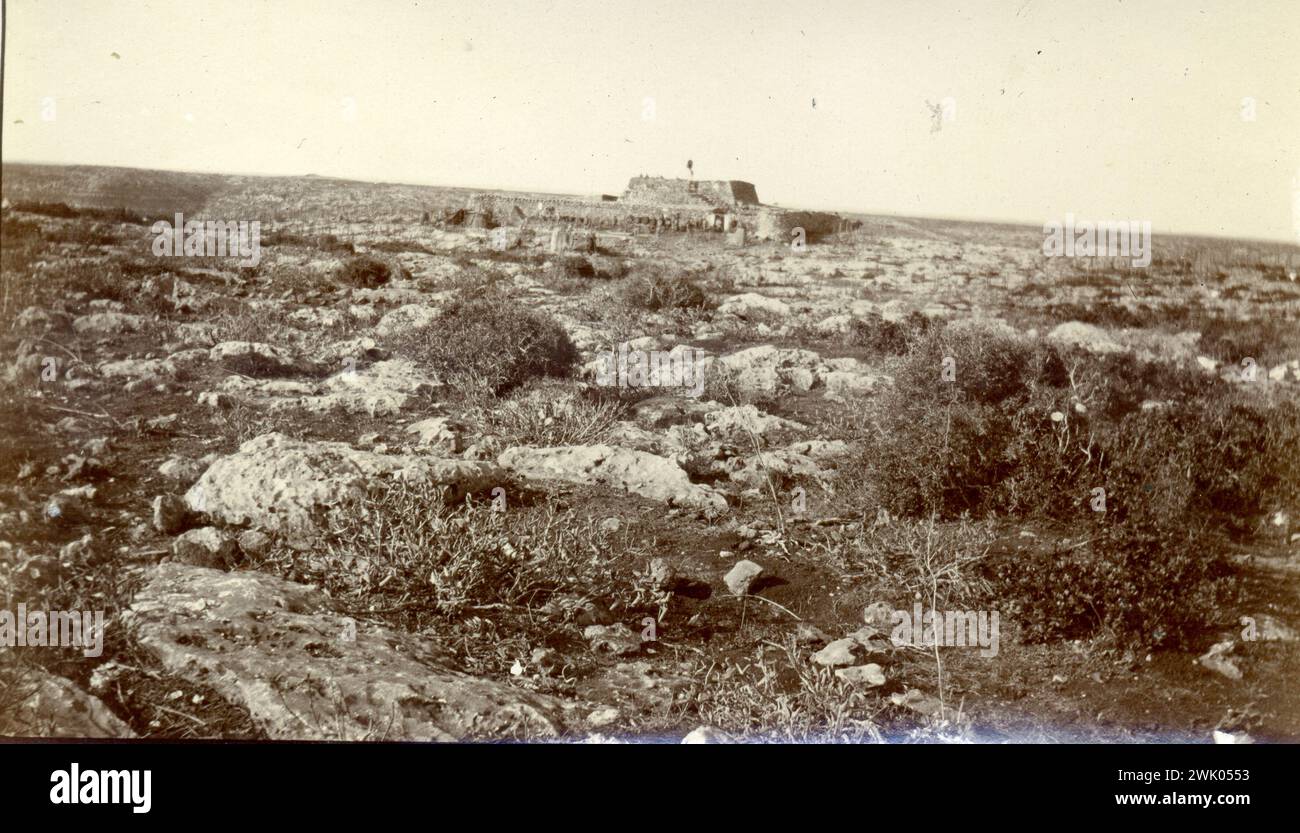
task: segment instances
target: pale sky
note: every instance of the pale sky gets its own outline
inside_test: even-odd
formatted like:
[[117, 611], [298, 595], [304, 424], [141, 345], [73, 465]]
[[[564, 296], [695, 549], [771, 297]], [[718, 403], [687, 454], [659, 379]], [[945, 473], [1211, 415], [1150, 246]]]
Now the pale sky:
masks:
[[[92, 0], [8, 0], [5, 39], [3, 159], [223, 172], [328, 175], [369, 180], [584, 193], [618, 193], [636, 173], [684, 176], [690, 158], [698, 178], [752, 180], [762, 201], [803, 207], [1040, 223], [1061, 218], [1150, 220], [1155, 230], [1300, 241], [1300, 0], [996, 0], [957, 2], [628, 0], [503, 2], [422, 0], [205, 0], [195, 3]], [[934, 132], [930, 104], [949, 115]]]

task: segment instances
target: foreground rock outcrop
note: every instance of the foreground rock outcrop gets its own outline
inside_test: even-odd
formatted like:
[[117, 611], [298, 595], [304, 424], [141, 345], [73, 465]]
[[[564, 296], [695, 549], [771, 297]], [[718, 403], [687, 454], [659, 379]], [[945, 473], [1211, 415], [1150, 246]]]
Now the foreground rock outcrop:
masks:
[[563, 732], [568, 715], [560, 701], [452, 670], [430, 641], [367, 623], [356, 622], [338, 612], [330, 599], [317, 589], [255, 572], [232, 573], [172, 563], [155, 567], [121, 620], [133, 639], [170, 673], [210, 687], [232, 703], [247, 709], [255, 723], [273, 739], [334, 740], [459, 740], [471, 738], [552, 738]]
[[497, 460], [501, 467], [526, 480], [554, 480], [582, 484], [598, 484], [616, 487], [631, 493], [670, 504], [695, 508], [713, 512], [724, 512], [727, 506], [725, 497], [714, 488], [692, 483], [686, 471], [671, 460], [647, 452], [607, 445], [585, 445], [542, 448], [520, 446], [506, 449]]
[[215, 460], [184, 497], [189, 508], [231, 525], [247, 525], [283, 534], [313, 534], [328, 508], [364, 496], [367, 484], [377, 477], [391, 477], [412, 482], [425, 482], [442, 487], [451, 501], [500, 483], [503, 475], [493, 466], [481, 462], [413, 455], [391, 455], [359, 450], [341, 442], [295, 440], [275, 432], [245, 442], [237, 453]]
[[112, 713], [102, 701], [80, 689], [72, 681], [37, 668], [29, 668], [12, 684], [23, 696], [17, 704], [0, 713], [0, 736], [79, 738], [132, 738], [136, 735], [126, 724]]

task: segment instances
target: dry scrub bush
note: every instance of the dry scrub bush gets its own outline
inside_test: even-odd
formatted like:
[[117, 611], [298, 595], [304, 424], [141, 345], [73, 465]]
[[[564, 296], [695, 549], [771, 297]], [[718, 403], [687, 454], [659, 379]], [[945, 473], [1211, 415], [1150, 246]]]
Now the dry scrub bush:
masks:
[[904, 355], [916, 339], [933, 329], [943, 326], [942, 319], [933, 321], [919, 312], [914, 311], [901, 321], [886, 320], [879, 313], [852, 320], [845, 336], [845, 342], [850, 346], [866, 348], [874, 355]]
[[511, 608], [522, 614], [539, 609], [558, 593], [599, 599], [614, 611], [633, 603], [633, 582], [610, 569], [611, 560], [622, 553], [617, 539], [592, 520], [546, 506], [510, 506], [504, 511], [493, 511], [492, 501], [446, 504], [441, 490], [433, 484], [379, 481], [362, 497], [332, 511], [323, 545], [307, 552], [279, 551], [280, 568], [293, 579], [321, 584], [331, 595], [362, 613], [386, 612], [401, 625], [420, 628], [432, 620], [461, 617], [486, 608]]
[[[1241, 401], [1229, 386], [1163, 365], [1148, 365], [1126, 356], [1101, 359], [987, 331], [949, 329], [920, 336], [893, 368], [896, 383], [876, 401], [856, 476], [865, 480], [865, 512], [880, 507], [903, 516], [1045, 517], [1085, 530], [1091, 543], [1060, 554], [1039, 555], [1045, 562], [995, 564], [996, 581], [1022, 611], [1034, 611], [1028, 634], [1044, 638], [1102, 631], [1125, 643], [1174, 644], [1188, 641], [1199, 627], [1213, 620], [1219, 578], [1224, 574], [1221, 536], [1256, 530], [1263, 515], [1281, 509], [1296, 511], [1300, 493], [1300, 406], [1293, 402]], [[944, 359], [952, 359], [953, 380], [943, 379]], [[1170, 404], [1143, 410], [1146, 398]]]
[[626, 410], [624, 403], [614, 396], [602, 396], [600, 391], [580, 388], [572, 384], [553, 380], [545, 380], [527, 385], [493, 407], [483, 409], [479, 417], [490, 433], [496, 436], [503, 447], [518, 445], [550, 446], [597, 444]]
[[480, 298], [455, 300], [443, 309], [429, 324], [406, 332], [397, 339], [396, 348], [399, 353], [433, 370], [445, 382], [464, 395], [503, 394], [535, 378], [569, 376], [580, 356], [564, 328], [550, 316], [527, 307], [521, 302], [507, 297], [491, 296]]
[[753, 660], [696, 661], [690, 675], [699, 682], [686, 696], [687, 707], [694, 711], [699, 723], [718, 728], [749, 743], [869, 743], [883, 740], [876, 721], [880, 710], [879, 696], [869, 689], [837, 678], [832, 670], [806, 662], [793, 644], [786, 644], [781, 653], [763, 651]]
[[716, 301], [698, 279], [686, 273], [670, 276], [654, 271], [637, 271], [627, 282], [623, 290], [623, 302], [629, 306], [653, 312], [680, 310], [701, 312], [716, 308]]
[[374, 288], [386, 284], [392, 276], [392, 270], [386, 261], [368, 256], [356, 256], [350, 258], [338, 267], [335, 277], [339, 282], [349, 286], [360, 288]]

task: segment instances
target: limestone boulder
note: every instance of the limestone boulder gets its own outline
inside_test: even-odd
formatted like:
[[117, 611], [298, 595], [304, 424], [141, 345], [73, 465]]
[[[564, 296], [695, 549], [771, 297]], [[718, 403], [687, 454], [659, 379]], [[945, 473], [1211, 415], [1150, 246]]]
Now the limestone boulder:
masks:
[[345, 616], [317, 589], [256, 572], [228, 572], [172, 563], [155, 566], [120, 621], [131, 638], [168, 672], [211, 688], [230, 702], [247, 709], [255, 723], [272, 739], [319, 740], [459, 741], [480, 738], [550, 738], [562, 734], [569, 719], [568, 709], [555, 699], [513, 687], [508, 682], [478, 678], [456, 670], [432, 641]]
[[0, 736], [22, 737], [119, 739], [136, 737], [134, 731], [111, 711], [101, 700], [82, 690], [70, 680], [33, 667], [19, 673], [9, 694], [15, 696], [15, 705], [0, 711]]
[[540, 448], [521, 446], [506, 449], [498, 459], [498, 465], [525, 480], [555, 480], [573, 483], [606, 485], [668, 504], [720, 512], [726, 509], [726, 498], [715, 489], [691, 482], [685, 470], [671, 460], [648, 452], [606, 445], [584, 445]]
[[413, 455], [393, 455], [359, 450], [340, 442], [295, 440], [278, 433], [269, 433], [245, 442], [236, 453], [215, 460], [184, 496], [189, 508], [231, 525], [249, 525], [269, 532], [312, 534], [330, 508], [364, 495], [367, 484], [378, 478], [392, 478], [415, 482], [427, 482], [442, 488], [451, 501], [500, 483], [504, 475], [492, 465], [481, 462]]

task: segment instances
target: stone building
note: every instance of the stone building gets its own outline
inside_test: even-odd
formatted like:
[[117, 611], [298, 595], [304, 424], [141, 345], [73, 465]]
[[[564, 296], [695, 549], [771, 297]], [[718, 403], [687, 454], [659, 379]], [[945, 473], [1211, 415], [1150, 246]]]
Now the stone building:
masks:
[[685, 207], [734, 208], [742, 206], [759, 206], [759, 201], [753, 183], [733, 180], [709, 181], [640, 176], [631, 179], [622, 197], [623, 203]]

